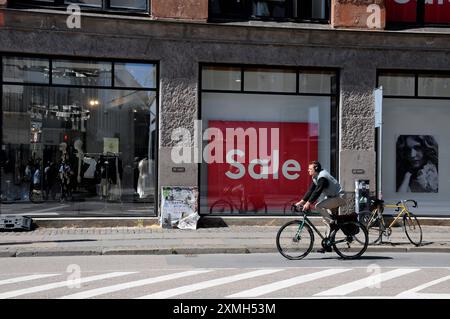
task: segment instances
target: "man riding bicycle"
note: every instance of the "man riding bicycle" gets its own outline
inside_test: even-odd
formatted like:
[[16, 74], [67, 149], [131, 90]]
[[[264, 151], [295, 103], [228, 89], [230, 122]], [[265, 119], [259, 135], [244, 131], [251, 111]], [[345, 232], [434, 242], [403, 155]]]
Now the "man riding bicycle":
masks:
[[[327, 234], [329, 235], [331, 229], [329, 225], [333, 223], [338, 212], [338, 207], [346, 205], [345, 194], [339, 182], [327, 171], [323, 169], [318, 161], [311, 161], [308, 166], [308, 173], [312, 178], [313, 181], [303, 199], [295, 204], [297, 206], [303, 206], [303, 211], [306, 211], [310, 209], [311, 204], [318, 200], [315, 206], [323, 217], [328, 229], [327, 230]], [[326, 252], [331, 252], [331, 246], [326, 249], [322, 248], [317, 251], [323, 253]]]

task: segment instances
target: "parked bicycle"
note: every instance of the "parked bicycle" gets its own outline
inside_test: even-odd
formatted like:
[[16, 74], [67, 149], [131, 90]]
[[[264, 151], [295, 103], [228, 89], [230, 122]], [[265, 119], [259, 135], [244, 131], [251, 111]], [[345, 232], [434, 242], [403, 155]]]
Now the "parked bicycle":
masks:
[[[385, 204], [383, 200], [377, 199], [371, 199], [371, 211], [360, 213], [359, 219], [361, 223], [365, 225], [367, 229], [369, 237], [369, 244], [381, 243], [383, 234], [388, 238], [392, 232], [392, 228], [400, 218], [402, 218], [404, 230], [409, 241], [416, 246], [420, 246], [422, 241], [422, 230], [419, 222], [415, 215], [409, 211], [407, 204], [408, 202], [412, 202], [412, 206], [416, 209], [418, 203], [414, 200], [402, 200], [395, 204]], [[385, 208], [394, 208], [398, 213], [392, 222], [387, 227], [383, 214]]]
[[344, 259], [354, 259], [358, 258], [366, 251], [368, 244], [368, 235], [365, 226], [358, 222], [356, 213], [348, 215], [335, 216], [334, 223], [331, 224], [330, 234], [328, 237], [322, 234], [312, 223], [308, 217], [309, 211], [302, 212], [302, 208], [292, 205], [291, 207], [292, 211], [302, 213], [302, 219], [294, 220], [287, 223], [280, 228], [277, 234], [276, 241], [277, 248], [281, 255], [290, 260], [298, 260], [303, 258], [309, 254], [313, 248], [315, 239], [313, 230], [317, 233], [322, 240], [321, 244], [324, 249], [333, 248], [336, 253]]

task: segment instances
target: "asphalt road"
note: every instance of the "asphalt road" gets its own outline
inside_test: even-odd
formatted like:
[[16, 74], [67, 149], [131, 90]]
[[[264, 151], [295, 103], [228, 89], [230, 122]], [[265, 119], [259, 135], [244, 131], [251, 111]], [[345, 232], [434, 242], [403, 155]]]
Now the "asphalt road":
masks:
[[352, 261], [343, 261], [334, 254], [314, 254], [301, 261], [288, 261], [278, 254], [200, 255], [106, 256], [10, 258], [0, 258], [0, 299], [14, 298], [53, 299], [63, 298], [78, 299], [93, 298], [112, 299], [126, 299], [145, 298], [156, 299], [175, 298], [188, 299], [289, 298], [439, 298], [450, 299], [450, 254], [428, 253], [367, 253], [363, 259]]

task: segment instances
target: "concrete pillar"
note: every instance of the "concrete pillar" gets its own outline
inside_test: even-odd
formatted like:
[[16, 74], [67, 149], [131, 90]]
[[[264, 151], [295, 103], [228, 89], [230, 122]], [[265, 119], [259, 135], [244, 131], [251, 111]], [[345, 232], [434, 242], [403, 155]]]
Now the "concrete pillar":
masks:
[[[195, 57], [189, 54], [179, 54], [176, 60], [172, 57], [164, 59], [160, 65], [160, 111], [159, 116], [160, 120], [159, 131], [160, 136], [159, 159], [159, 177], [158, 194], [161, 190], [161, 186], [198, 186], [198, 165], [194, 160], [194, 126], [197, 119], [198, 99], [198, 65]], [[189, 163], [177, 163], [173, 161], [172, 152], [173, 148], [179, 146], [187, 147], [190, 153], [188, 154], [191, 158]], [[181, 128], [189, 133], [188, 140], [184, 143], [172, 139], [172, 133], [176, 130]], [[173, 48], [165, 48], [171, 52], [175, 52], [181, 49], [173, 43]], [[189, 53], [188, 48], [184, 48], [183, 52]], [[161, 199], [159, 194], [158, 202]]]
[[156, 18], [156, 19], [160, 18], [177, 19], [206, 21], [208, 17], [208, 0], [151, 0], [151, 11], [152, 17]]
[[386, 24], [386, 19], [385, 0], [331, 0], [331, 23], [332, 27], [337, 28], [371, 29], [380, 30], [384, 29]]
[[374, 123], [375, 119], [374, 100], [374, 90], [376, 83], [376, 69], [361, 63], [346, 66], [341, 72], [340, 118], [340, 131], [339, 180], [344, 189], [347, 194], [348, 202], [347, 209], [354, 211], [354, 200], [355, 180], [360, 179], [366, 179], [370, 180], [370, 193], [375, 194], [376, 172], [375, 131]]

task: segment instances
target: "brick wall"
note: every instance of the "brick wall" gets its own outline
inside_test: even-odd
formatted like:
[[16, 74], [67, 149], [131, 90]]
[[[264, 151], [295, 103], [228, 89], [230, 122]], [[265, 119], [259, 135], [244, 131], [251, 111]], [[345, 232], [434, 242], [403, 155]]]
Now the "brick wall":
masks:
[[[331, 21], [331, 25], [335, 28], [373, 29], [384, 29], [386, 23], [385, 0], [332, 0]], [[379, 18], [377, 21], [375, 18], [378, 13]]]
[[190, 20], [202, 20], [206, 21], [208, 17], [208, 0], [151, 0], [151, 13], [154, 18], [168, 18]]

